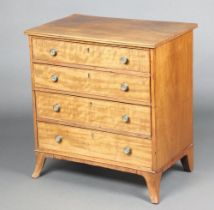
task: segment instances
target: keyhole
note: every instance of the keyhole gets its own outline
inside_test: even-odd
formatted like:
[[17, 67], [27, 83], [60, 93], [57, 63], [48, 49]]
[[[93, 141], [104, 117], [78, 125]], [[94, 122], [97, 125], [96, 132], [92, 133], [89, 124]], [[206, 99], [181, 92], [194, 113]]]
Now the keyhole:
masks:
[[88, 79], [90, 79], [90, 73], [87, 74]]
[[89, 53], [90, 52], [90, 48], [87, 48], [87, 52]]

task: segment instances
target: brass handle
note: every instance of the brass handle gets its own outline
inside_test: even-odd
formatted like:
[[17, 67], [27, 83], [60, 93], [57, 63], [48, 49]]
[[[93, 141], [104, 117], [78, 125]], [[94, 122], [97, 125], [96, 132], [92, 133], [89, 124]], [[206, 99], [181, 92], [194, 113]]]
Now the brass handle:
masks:
[[123, 64], [127, 64], [129, 60], [126, 56], [122, 56], [120, 59], [120, 63]]
[[131, 155], [132, 151], [133, 150], [129, 147], [124, 147], [123, 150], [124, 154], [129, 155]]
[[122, 121], [126, 123], [128, 123], [130, 119], [128, 115], [123, 115], [122, 117]]
[[56, 144], [57, 142], [58, 144], [62, 142], [63, 138], [62, 136], [58, 135], [55, 137]]
[[53, 82], [57, 82], [58, 80], [58, 76], [56, 75], [51, 75], [51, 81]]
[[122, 83], [120, 87], [121, 91], [125, 91], [124, 92], [128, 91], [129, 87], [127, 83]]
[[53, 108], [54, 112], [60, 112], [61, 107], [60, 104], [56, 104], [52, 106], [54, 107]]
[[50, 50], [50, 54], [53, 58], [54, 57], [57, 55], [57, 50], [53, 48], [51, 49]]

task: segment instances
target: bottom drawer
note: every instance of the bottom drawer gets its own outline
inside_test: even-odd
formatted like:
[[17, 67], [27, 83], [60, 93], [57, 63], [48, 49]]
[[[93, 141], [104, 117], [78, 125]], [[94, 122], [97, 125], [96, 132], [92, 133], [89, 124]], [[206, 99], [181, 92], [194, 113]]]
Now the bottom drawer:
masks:
[[146, 140], [139, 138], [125, 136], [116, 134], [73, 127], [49, 123], [38, 122], [38, 142], [40, 150], [48, 150], [48, 152], [56, 152], [63, 155], [73, 157], [81, 156], [82, 159], [89, 160], [95, 160], [98, 162], [109, 163], [110, 160], [116, 165], [125, 166], [130, 168], [134, 168], [138, 169], [140, 167], [151, 168], [152, 159], [151, 144], [151, 140]]

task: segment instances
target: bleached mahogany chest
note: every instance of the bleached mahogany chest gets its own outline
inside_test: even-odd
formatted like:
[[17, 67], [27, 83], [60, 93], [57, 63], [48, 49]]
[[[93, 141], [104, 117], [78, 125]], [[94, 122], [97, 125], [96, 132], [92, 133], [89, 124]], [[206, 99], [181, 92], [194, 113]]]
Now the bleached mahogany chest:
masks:
[[165, 22], [96, 17], [76, 14], [26, 31], [29, 39], [31, 65], [35, 144], [36, 163], [32, 178], [37, 178], [40, 174], [46, 158], [52, 158], [63, 159], [98, 166], [141, 175], [145, 178], [152, 203], [158, 203], [161, 174], [173, 165], [177, 160], [181, 160], [185, 170], [191, 171], [193, 167], [192, 92], [193, 29], [198, 25], [191, 23]]

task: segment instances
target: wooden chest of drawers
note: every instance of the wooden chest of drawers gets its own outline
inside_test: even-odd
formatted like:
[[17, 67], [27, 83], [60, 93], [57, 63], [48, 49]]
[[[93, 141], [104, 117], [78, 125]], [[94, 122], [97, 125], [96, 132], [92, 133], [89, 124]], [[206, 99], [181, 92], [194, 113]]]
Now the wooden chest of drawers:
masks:
[[35, 140], [36, 165], [32, 176], [35, 178], [39, 176], [47, 157], [69, 160], [141, 175], [145, 178], [152, 203], [159, 203], [159, 193], [160, 181], [162, 173], [174, 164], [177, 160], [181, 160], [185, 171], [191, 171], [193, 167], [192, 107], [192, 84], [193, 30], [198, 25], [191, 23], [183, 23], [152, 21], [129, 20], [123, 19], [97, 17], [81, 15], [74, 15], [25, 31], [29, 38], [31, 66]]

